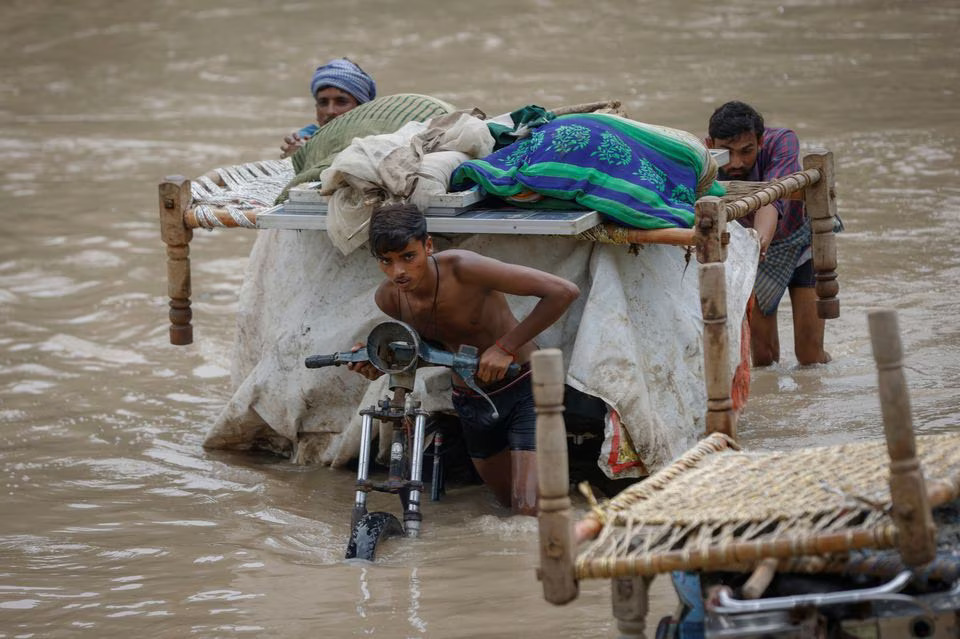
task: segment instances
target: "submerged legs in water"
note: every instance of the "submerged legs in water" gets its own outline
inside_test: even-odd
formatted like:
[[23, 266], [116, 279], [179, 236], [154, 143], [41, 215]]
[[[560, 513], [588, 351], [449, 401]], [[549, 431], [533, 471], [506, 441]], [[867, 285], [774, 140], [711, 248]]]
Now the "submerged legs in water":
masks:
[[515, 514], [537, 515], [536, 451], [513, 451], [505, 449], [484, 459], [473, 458], [474, 465], [482, 480], [493, 492], [500, 505], [511, 508]]

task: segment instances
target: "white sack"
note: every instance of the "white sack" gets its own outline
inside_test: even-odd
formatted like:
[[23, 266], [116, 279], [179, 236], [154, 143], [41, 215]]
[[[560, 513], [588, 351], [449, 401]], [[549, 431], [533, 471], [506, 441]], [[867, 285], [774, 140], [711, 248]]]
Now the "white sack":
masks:
[[[372, 383], [342, 367], [308, 370], [302, 364], [307, 355], [342, 351], [365, 338], [373, 326], [387, 318], [374, 306], [373, 293], [383, 276], [366, 250], [344, 255], [334, 248], [324, 231], [260, 231], [251, 255], [240, 301], [232, 375], [234, 393], [204, 441], [207, 447], [242, 449], [263, 447], [284, 452], [299, 462], [318, 462], [339, 466], [358, 455], [359, 410], [384, 396], [384, 378]], [[582, 294], [564, 317], [537, 340], [539, 346], [562, 348], [569, 385], [605, 399], [617, 412], [649, 471], [654, 472], [694, 443], [704, 430], [706, 395], [703, 378], [702, 327], [695, 257], [684, 272], [684, 248], [647, 244], [632, 256], [626, 246], [598, 244], [557, 237], [462, 235], [455, 246], [551, 272], [577, 283]], [[741, 323], [756, 271], [759, 248], [755, 234], [731, 222], [727, 267], [728, 321], [732, 372], [738, 362]], [[522, 317], [536, 300], [510, 297], [511, 307]], [[440, 396], [433, 405], [445, 406], [449, 398]]]
[[321, 173], [321, 194], [331, 196], [328, 203], [327, 230], [334, 245], [345, 255], [358, 248], [366, 241], [366, 226], [373, 209], [393, 196], [406, 197], [413, 189], [415, 177], [421, 158], [405, 152], [413, 136], [425, 130], [426, 126], [423, 122], [411, 121], [393, 133], [374, 135], [354, 139], [351, 144], [338, 154], [330, 166]]
[[439, 151], [426, 154], [423, 158], [417, 173], [418, 180], [408, 202], [415, 205], [420, 211], [425, 213], [430, 204], [431, 198], [436, 195], [443, 195], [447, 193], [451, 175], [458, 166], [471, 158], [468, 154], [456, 151]]
[[[334, 245], [345, 255], [359, 248], [366, 240], [366, 226], [374, 208], [385, 203], [408, 201], [417, 184], [420, 168], [425, 155], [437, 152], [455, 151], [465, 155], [463, 160], [487, 156], [493, 149], [494, 141], [484, 121], [476, 116], [481, 113], [459, 111], [432, 118], [426, 122], [409, 122], [395, 132], [354, 139], [321, 174], [321, 194], [330, 195], [327, 217], [327, 230]], [[431, 161], [427, 174], [440, 179], [439, 170], [450, 156], [438, 162]], [[448, 184], [451, 170], [444, 185]]]

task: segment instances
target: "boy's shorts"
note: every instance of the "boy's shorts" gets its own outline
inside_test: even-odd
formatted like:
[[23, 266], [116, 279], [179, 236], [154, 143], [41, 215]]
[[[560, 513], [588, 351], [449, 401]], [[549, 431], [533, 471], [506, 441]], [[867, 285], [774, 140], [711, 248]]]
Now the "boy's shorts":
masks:
[[453, 392], [453, 404], [460, 419], [464, 439], [469, 456], [478, 459], [485, 459], [507, 448], [514, 450], [533, 451], [536, 447], [536, 416], [529, 365], [525, 364], [519, 376], [499, 382], [492, 387], [484, 390], [496, 406], [500, 416], [494, 420], [490, 404], [485, 398], [466, 388], [455, 386]]

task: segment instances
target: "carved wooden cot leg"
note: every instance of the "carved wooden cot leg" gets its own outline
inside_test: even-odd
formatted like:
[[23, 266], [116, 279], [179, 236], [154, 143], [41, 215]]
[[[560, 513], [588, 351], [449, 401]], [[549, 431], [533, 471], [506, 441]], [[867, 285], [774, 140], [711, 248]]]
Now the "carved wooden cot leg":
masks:
[[619, 639], [646, 639], [646, 618], [649, 611], [649, 587], [654, 577], [635, 576], [615, 578], [611, 580], [611, 593], [613, 612], [614, 616], [617, 620], [618, 635]]
[[537, 575], [542, 582], [545, 600], [554, 604], [564, 604], [578, 597], [579, 589], [574, 570], [573, 514], [569, 494], [569, 472], [565, 426], [563, 417], [564, 373], [562, 353], [559, 349], [543, 349], [535, 352], [531, 359], [533, 393], [537, 414], [536, 435], [537, 469], [539, 496], [538, 524], [540, 545], [540, 567]]
[[704, 324], [703, 342], [704, 358], [704, 368], [707, 396], [706, 433], [720, 432], [736, 439], [736, 421], [731, 394], [732, 377], [729, 368], [729, 347], [726, 328], [727, 318], [724, 259], [725, 250], [722, 244], [722, 235], [726, 225], [726, 218], [721, 199], [709, 196], [699, 199], [695, 206], [695, 236], [697, 251], [697, 258], [700, 263], [699, 274], [701, 306]]
[[159, 185], [161, 236], [166, 245], [168, 291], [170, 309], [169, 313], [170, 325], [170, 343], [174, 345], [186, 345], [193, 343], [191, 301], [191, 279], [189, 255], [189, 243], [192, 238], [193, 231], [185, 225], [184, 216], [192, 200], [190, 181], [181, 176], [168, 176]]
[[833, 152], [819, 150], [804, 156], [803, 161], [803, 169], [818, 169], [821, 174], [820, 180], [805, 189], [804, 194], [806, 213], [810, 221], [813, 234], [812, 239], [813, 258], [816, 282], [817, 306], [818, 316], [822, 319], [833, 319], [839, 317], [840, 308], [838, 299], [839, 285], [837, 278], [837, 252], [834, 228], [836, 217], [836, 198], [834, 176]]
[[892, 506], [892, 517], [897, 526], [899, 551], [905, 564], [915, 567], [931, 561], [936, 554], [936, 530], [922, 472], [917, 458], [909, 396], [902, 367], [902, 347], [896, 312], [891, 310], [877, 310], [867, 314], [874, 356], [878, 372], [878, 386], [887, 446], [890, 457], [890, 487]]

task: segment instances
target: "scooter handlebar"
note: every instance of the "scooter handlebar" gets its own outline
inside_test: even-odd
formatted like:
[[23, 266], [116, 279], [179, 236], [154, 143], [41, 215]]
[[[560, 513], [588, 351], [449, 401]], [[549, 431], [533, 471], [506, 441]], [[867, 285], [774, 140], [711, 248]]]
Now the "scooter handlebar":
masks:
[[305, 359], [305, 364], [306, 368], [319, 368], [331, 366], [338, 366], [343, 362], [339, 357], [339, 353], [324, 355], [316, 355], [310, 356]]

